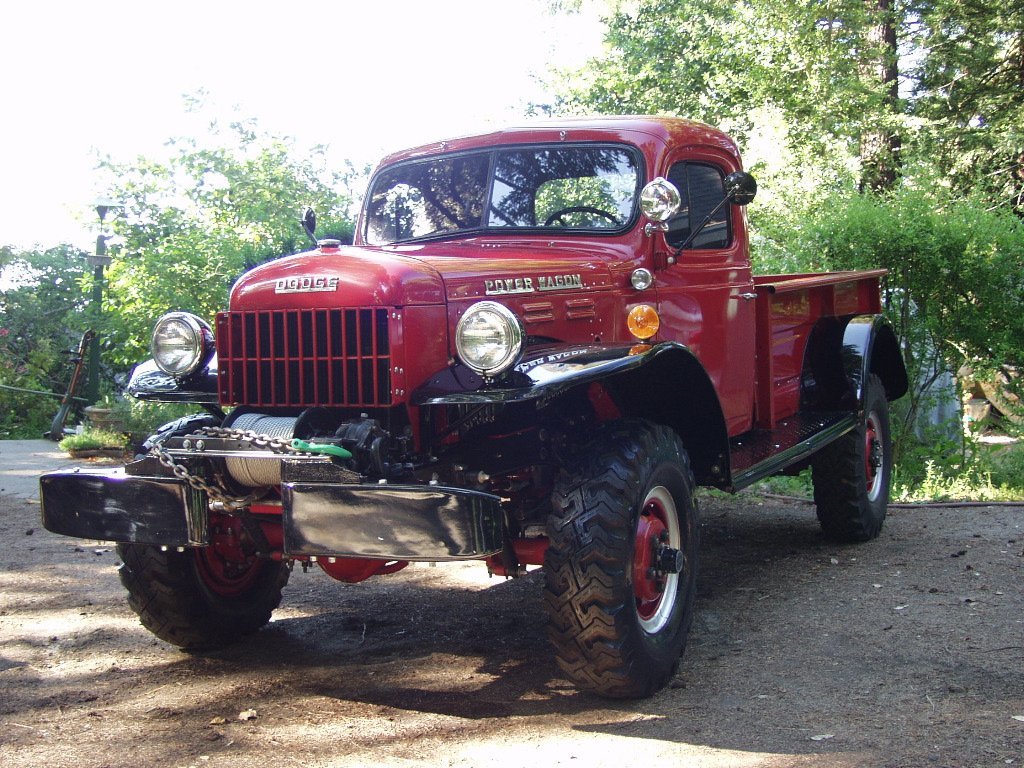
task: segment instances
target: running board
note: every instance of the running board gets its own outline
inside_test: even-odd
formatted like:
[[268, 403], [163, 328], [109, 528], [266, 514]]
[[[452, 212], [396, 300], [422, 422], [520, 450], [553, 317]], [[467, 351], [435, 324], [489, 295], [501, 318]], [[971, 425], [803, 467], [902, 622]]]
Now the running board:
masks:
[[731, 477], [732, 481], [728, 490], [737, 491], [769, 476], [776, 474], [787, 467], [810, 456], [828, 444], [857, 427], [857, 415], [850, 412], [811, 412], [797, 414], [781, 421], [774, 430], [755, 430], [732, 439], [730, 443]]

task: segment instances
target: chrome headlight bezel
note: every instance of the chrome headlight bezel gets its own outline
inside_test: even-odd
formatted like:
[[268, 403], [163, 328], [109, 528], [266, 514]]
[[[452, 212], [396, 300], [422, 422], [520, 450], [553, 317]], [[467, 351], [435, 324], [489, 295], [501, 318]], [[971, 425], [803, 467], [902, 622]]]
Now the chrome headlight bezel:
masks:
[[496, 377], [513, 367], [521, 357], [525, 336], [525, 331], [521, 321], [516, 314], [502, 304], [492, 301], [480, 301], [469, 307], [459, 320], [455, 332], [455, 347], [459, 358], [467, 367], [486, 378]]
[[150, 349], [154, 362], [161, 371], [176, 378], [186, 378], [200, 369], [211, 357], [215, 346], [213, 333], [208, 323], [193, 314], [185, 312], [172, 312], [164, 315], [155, 323], [151, 339]]
[[658, 224], [663, 224], [679, 212], [682, 203], [680, 192], [674, 184], [663, 177], [657, 177], [646, 185], [641, 191], [640, 200], [641, 211], [645, 217]]

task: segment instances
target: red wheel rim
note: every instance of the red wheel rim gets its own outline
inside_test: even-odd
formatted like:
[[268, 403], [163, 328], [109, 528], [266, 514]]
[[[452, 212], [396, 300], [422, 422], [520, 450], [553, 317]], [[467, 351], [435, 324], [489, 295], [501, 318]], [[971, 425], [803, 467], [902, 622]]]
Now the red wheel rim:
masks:
[[638, 616], [649, 621], [656, 612], [664, 593], [664, 577], [658, 578], [652, 573], [654, 569], [654, 552], [661, 543], [662, 534], [667, 534], [667, 528], [663, 520], [664, 512], [657, 503], [650, 503], [641, 514], [637, 528], [633, 567], [634, 575], [634, 591], [636, 599]]
[[255, 584], [262, 566], [262, 561], [254, 557], [238, 562], [225, 559], [213, 546], [193, 549], [198, 574], [204, 585], [219, 596], [226, 597], [237, 597], [249, 591]]
[[667, 489], [658, 485], [650, 491], [644, 501], [636, 527], [632, 568], [632, 579], [636, 610], [640, 625], [647, 632], [652, 634], [663, 628], [671, 619], [679, 580], [679, 574], [657, 572], [656, 567], [656, 552], [662, 547], [680, 548], [681, 542], [677, 513], [673, 498]]
[[884, 472], [882, 464], [883, 455], [883, 448], [881, 440], [881, 430], [877, 415], [873, 412], [868, 415], [865, 426], [864, 441], [864, 458], [866, 489], [868, 497], [872, 502], [879, 497], [884, 480]]

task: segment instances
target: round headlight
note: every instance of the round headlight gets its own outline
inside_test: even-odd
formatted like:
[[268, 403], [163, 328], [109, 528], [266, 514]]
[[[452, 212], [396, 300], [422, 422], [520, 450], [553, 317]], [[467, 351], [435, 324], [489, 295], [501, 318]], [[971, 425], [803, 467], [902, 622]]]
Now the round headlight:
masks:
[[455, 335], [456, 350], [463, 363], [476, 372], [489, 377], [502, 373], [518, 361], [522, 348], [524, 336], [523, 327], [515, 314], [503, 305], [490, 301], [482, 301], [471, 306], [458, 322]]
[[151, 350], [155, 363], [163, 372], [176, 377], [183, 377], [192, 374], [207, 360], [213, 345], [213, 334], [208, 324], [201, 319], [191, 314], [182, 312], [172, 312], [161, 317], [155, 325], [152, 337]]

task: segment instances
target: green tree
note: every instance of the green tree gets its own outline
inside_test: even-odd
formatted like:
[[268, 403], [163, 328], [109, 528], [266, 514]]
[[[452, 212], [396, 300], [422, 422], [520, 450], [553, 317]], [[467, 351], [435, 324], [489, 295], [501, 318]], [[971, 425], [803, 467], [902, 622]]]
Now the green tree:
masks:
[[[561, 112], [586, 112], [674, 114], [723, 126], [745, 143], [758, 135], [765, 113], [773, 113], [786, 125], [783, 134], [788, 154], [802, 166], [829, 166], [828, 176], [848, 178], [855, 172], [861, 185], [871, 189], [890, 186], [894, 182], [903, 117], [897, 93], [897, 27], [902, 9], [890, 7], [890, 0], [832, 0], [820, 4], [772, 0], [642, 0], [636, 3], [614, 3], [607, 18], [606, 51], [570, 77], [560, 76], [567, 83], [551, 110]], [[851, 159], [862, 161], [857, 169]]]
[[350, 242], [353, 226], [349, 185], [357, 174], [350, 166], [343, 173], [328, 168], [323, 147], [299, 157], [291, 140], [261, 133], [252, 121], [213, 126], [208, 137], [172, 140], [168, 160], [140, 158], [130, 162], [102, 161], [101, 168], [111, 180], [104, 194], [125, 204], [125, 215], [113, 223], [120, 242], [108, 273], [108, 289], [104, 298], [105, 329], [101, 329], [105, 357], [123, 369], [146, 357], [149, 333], [154, 320], [165, 311], [184, 308], [208, 319], [225, 306], [229, 287], [245, 269], [270, 259], [310, 247], [298, 222], [301, 211], [308, 204], [318, 211], [320, 237], [334, 236]]
[[16, 390], [62, 393], [66, 388], [70, 374], [69, 356], [64, 353], [76, 347], [84, 328], [83, 309], [87, 298], [81, 286], [88, 269], [85, 253], [71, 246], [63, 245], [48, 249], [23, 251], [8, 247], [0, 247], [0, 284], [7, 286], [0, 294], [0, 385], [0, 437], [37, 437], [48, 429], [59, 404], [58, 399]]
[[925, 150], [937, 163], [943, 174], [960, 193], [981, 192], [995, 205], [1009, 205], [1020, 215], [1024, 215], [1024, 4], [1017, 0], [930, 0], [921, 4], [914, 43], [920, 53], [914, 72], [916, 113], [928, 121]]

